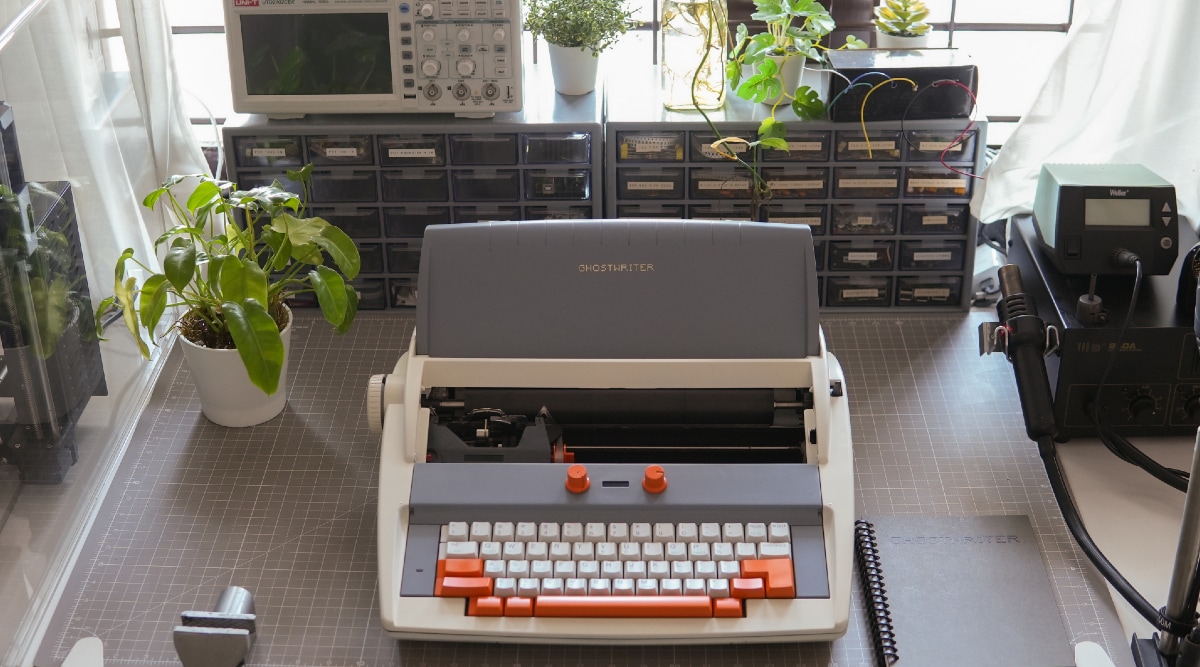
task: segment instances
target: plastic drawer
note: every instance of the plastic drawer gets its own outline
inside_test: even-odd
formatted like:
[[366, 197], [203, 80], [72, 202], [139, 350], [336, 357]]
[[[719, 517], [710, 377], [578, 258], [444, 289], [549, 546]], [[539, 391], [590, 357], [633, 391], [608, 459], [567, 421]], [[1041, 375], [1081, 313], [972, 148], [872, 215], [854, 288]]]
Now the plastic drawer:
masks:
[[617, 205], [616, 217], [620, 219], [650, 218], [659, 219], [683, 219], [685, 215], [685, 209], [683, 205], [626, 204]]
[[846, 167], [834, 168], [833, 198], [894, 198], [900, 195], [900, 168]]
[[358, 247], [361, 263], [360, 272], [365, 274], [380, 273], [385, 273], [383, 246], [378, 243], [359, 243]]
[[961, 235], [966, 233], [968, 228], [969, 213], [968, 204], [953, 204], [945, 205], [905, 204], [902, 208], [902, 213], [900, 229], [903, 234], [922, 234]]
[[426, 226], [433, 224], [447, 224], [451, 222], [450, 208], [446, 206], [415, 206], [388, 207], [383, 210], [383, 219], [386, 236], [390, 238], [407, 237], [422, 237]]
[[906, 132], [907, 156], [910, 161], [937, 161], [974, 163], [975, 157], [977, 131], [971, 130], [964, 136], [961, 130], [910, 130]]
[[712, 132], [702, 131], [691, 131], [689, 135], [689, 153], [691, 162], [718, 162], [727, 163], [731, 161], [730, 154], [744, 157], [748, 159], [751, 151], [749, 143], [758, 139], [753, 134], [732, 132], [726, 135], [727, 138], [739, 138], [745, 141], [733, 141], [724, 143], [719, 150], [711, 145], [718, 139]]
[[718, 203], [716, 204], [696, 204], [688, 207], [688, 218], [695, 220], [729, 220], [750, 221], [750, 204]]
[[965, 248], [965, 241], [915, 240], [909, 240], [900, 242], [899, 269], [904, 271], [923, 270], [940, 270], [945, 271], [960, 270], [964, 268]]
[[751, 190], [751, 180], [743, 171], [730, 167], [720, 168], [694, 167], [689, 169], [689, 191], [692, 199], [749, 199]]
[[525, 197], [529, 200], [590, 200], [590, 170], [584, 169], [558, 170], [530, 169], [524, 172], [525, 186]]
[[778, 197], [784, 199], [825, 198], [828, 184], [828, 169], [819, 167], [769, 167], [762, 170], [772, 194], [772, 198]]
[[865, 136], [861, 130], [844, 130], [836, 132], [835, 151], [835, 159], [839, 161], [898, 161], [901, 157], [901, 132], [897, 130], [869, 130]]
[[864, 240], [860, 241], [829, 241], [828, 266], [830, 271], [886, 271], [893, 268], [894, 248], [894, 241], [877, 241]]
[[874, 307], [891, 305], [891, 279], [887, 277], [876, 277], [866, 276], [856, 277], [828, 276], [825, 281], [826, 287], [824, 305], [831, 307]]
[[947, 305], [961, 305], [963, 276], [898, 276], [897, 283], [896, 306]]
[[401, 241], [389, 241], [386, 246], [387, 273], [407, 273], [416, 274], [419, 270], [419, 263], [423, 238]]
[[305, 141], [309, 162], [316, 166], [344, 166], [371, 165], [375, 163], [373, 141], [371, 135], [323, 136], [306, 136]]
[[521, 210], [519, 206], [454, 206], [453, 211], [453, 223], [465, 223], [489, 221], [521, 221]]
[[369, 239], [378, 238], [381, 230], [379, 209], [373, 207], [351, 208], [329, 208], [313, 207], [308, 210], [308, 215], [323, 218], [343, 231], [352, 238], [365, 238]]
[[800, 205], [789, 203], [772, 202], [768, 206], [768, 222], [773, 222], [791, 224], [804, 224], [810, 226], [813, 236], [826, 234], [828, 215], [828, 207], [824, 205]]
[[583, 205], [570, 206], [560, 205], [551, 205], [547, 206], [526, 206], [524, 220], [554, 220], [577, 219], [590, 219], [595, 217], [591, 206]]
[[299, 167], [304, 164], [300, 136], [290, 136], [264, 137], [258, 136], [235, 136], [232, 140], [235, 155], [234, 160], [239, 167]]
[[906, 170], [905, 185], [905, 195], [911, 197], [969, 197], [971, 192], [971, 178], [965, 174], [956, 173], [944, 167], [910, 167]]
[[882, 204], [878, 205], [862, 204], [837, 204], [832, 206], [830, 232], [835, 235], [887, 235], [894, 234], [896, 230], [896, 220], [897, 206]]
[[265, 171], [263, 172], [242, 172], [239, 176], [238, 187], [243, 190], [248, 190], [256, 188], [269, 186], [277, 180], [286, 191], [299, 195], [303, 195], [303, 186], [300, 182], [291, 180], [284, 171]]
[[684, 194], [684, 170], [680, 168], [618, 168], [616, 172], [617, 176], [617, 199], [682, 199]]
[[351, 282], [359, 298], [358, 309], [363, 310], [381, 310], [387, 308], [387, 296], [385, 290], [385, 281], [381, 278], [358, 278]]
[[764, 161], [788, 161], [823, 162], [828, 160], [830, 147], [830, 133], [826, 131], [789, 131], [786, 140], [788, 146], [787, 150], [766, 148], [761, 148], [761, 156]]
[[313, 171], [311, 182], [311, 199], [316, 202], [375, 202], [379, 198], [375, 171]]
[[825, 269], [826, 240], [816, 240], [814, 243], [815, 267], [818, 271]]
[[461, 170], [450, 172], [453, 185], [454, 200], [459, 202], [496, 201], [519, 201], [521, 193], [519, 170]]
[[450, 158], [453, 165], [516, 165], [518, 161], [518, 139], [516, 134], [501, 134], [495, 135], [475, 134], [463, 135], [449, 135]]
[[380, 161], [381, 165], [387, 167], [422, 166], [445, 166], [446, 158], [443, 135], [387, 135], [378, 137]]
[[449, 200], [449, 184], [447, 172], [442, 169], [410, 169], [390, 170], [381, 172], [382, 193], [384, 201], [406, 202], [415, 201], [427, 201], [444, 202]]
[[616, 152], [617, 160], [623, 162], [682, 162], [684, 158], [685, 133], [681, 131], [617, 131], [616, 135], [617, 147]]
[[415, 276], [404, 276], [390, 277], [388, 280], [388, 302], [390, 306], [395, 307], [417, 306], [417, 277]]
[[589, 164], [591, 157], [591, 134], [586, 132], [569, 132], [565, 133], [532, 133], [522, 135], [522, 151], [525, 164]]

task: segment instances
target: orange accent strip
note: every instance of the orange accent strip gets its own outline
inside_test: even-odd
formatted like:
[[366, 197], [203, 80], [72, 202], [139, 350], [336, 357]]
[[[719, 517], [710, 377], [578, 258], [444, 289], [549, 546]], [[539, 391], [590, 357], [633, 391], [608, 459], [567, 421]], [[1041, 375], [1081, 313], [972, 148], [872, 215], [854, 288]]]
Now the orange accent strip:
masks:
[[694, 618], [711, 617], [713, 613], [711, 599], [706, 596], [620, 596], [616, 597], [560, 596], [539, 596], [535, 606], [535, 616], [544, 617], [604, 617], [608, 618], [625, 617], [648, 618]]
[[743, 606], [741, 601], [735, 598], [718, 598], [713, 600], [713, 616], [719, 618], [740, 618], [744, 616]]
[[766, 597], [766, 588], [763, 580], [758, 578], [735, 578], [730, 581], [730, 589], [731, 597], [741, 599], [758, 598], [762, 598]]
[[742, 573], [744, 578], [764, 578], [766, 582], [766, 597], [771, 598], [795, 598], [795, 589], [792, 560], [788, 558], [782, 559], [754, 560], [746, 560], [742, 562]]
[[437, 578], [440, 579], [447, 576], [462, 577], [478, 577], [483, 576], [484, 570], [484, 561], [481, 559], [440, 559], [437, 564]]
[[486, 597], [492, 594], [492, 579], [485, 577], [443, 577], [436, 581], [434, 595], [440, 597]]
[[504, 606], [503, 599], [498, 597], [474, 597], [469, 599], [467, 612], [467, 616], [496, 617], [502, 616], [504, 612]]
[[535, 606], [532, 598], [511, 597], [506, 600], [504, 612], [504, 616], [517, 617], [530, 617], [534, 615]]

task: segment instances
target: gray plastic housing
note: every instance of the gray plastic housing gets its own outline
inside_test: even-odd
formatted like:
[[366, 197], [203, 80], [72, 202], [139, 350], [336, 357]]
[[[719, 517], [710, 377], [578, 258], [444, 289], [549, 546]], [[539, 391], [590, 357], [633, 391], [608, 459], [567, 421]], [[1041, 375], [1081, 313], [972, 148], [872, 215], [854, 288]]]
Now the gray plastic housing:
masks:
[[436, 357], [465, 358], [648, 359], [776, 359], [818, 356], [820, 349], [816, 274], [811, 230], [805, 225], [703, 221], [629, 219], [475, 223], [426, 227], [420, 263], [416, 320], [416, 353]]

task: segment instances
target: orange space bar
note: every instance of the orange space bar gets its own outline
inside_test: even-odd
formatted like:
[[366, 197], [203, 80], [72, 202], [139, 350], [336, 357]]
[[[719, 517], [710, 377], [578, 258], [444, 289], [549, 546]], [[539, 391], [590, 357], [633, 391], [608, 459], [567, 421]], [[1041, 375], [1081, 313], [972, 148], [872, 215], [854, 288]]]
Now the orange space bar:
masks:
[[706, 596], [619, 596], [615, 597], [599, 596], [539, 596], [534, 607], [534, 617], [623, 617], [692, 618], [713, 616], [712, 600]]

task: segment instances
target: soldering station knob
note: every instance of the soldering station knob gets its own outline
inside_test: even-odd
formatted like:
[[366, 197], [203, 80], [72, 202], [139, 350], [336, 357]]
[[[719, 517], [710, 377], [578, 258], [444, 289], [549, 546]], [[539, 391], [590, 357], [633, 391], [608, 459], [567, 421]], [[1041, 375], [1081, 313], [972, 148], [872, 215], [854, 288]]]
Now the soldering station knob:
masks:
[[590, 480], [588, 476], [586, 467], [580, 464], [576, 464], [570, 466], [567, 470], [566, 487], [569, 492], [577, 494], [587, 491], [590, 486]]
[[642, 485], [644, 490], [652, 494], [662, 493], [667, 487], [667, 480], [663, 468], [658, 465], [651, 465], [646, 468]]

